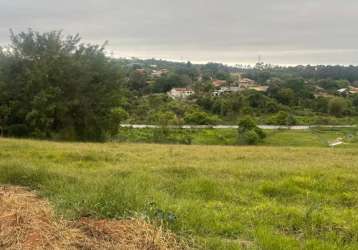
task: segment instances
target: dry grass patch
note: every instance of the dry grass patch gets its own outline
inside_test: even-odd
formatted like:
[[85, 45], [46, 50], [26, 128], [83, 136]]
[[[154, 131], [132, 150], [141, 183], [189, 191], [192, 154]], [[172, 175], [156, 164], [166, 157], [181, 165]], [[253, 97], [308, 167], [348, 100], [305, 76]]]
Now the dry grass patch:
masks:
[[0, 188], [0, 249], [22, 249], [26, 250], [49, 249], [134, 249], [162, 250], [167, 249], [183, 249], [176, 240], [174, 236], [159, 229], [149, 224], [142, 220], [96, 220], [85, 218], [75, 222], [71, 222], [57, 218], [48, 202], [40, 198], [34, 193], [24, 188], [4, 186]]

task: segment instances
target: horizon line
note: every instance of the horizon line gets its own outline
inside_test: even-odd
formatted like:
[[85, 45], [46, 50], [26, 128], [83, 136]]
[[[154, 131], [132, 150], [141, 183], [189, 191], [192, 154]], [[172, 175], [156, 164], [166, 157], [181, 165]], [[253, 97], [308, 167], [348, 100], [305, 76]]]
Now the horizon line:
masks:
[[259, 63], [263, 63], [264, 65], [268, 65], [280, 67], [287, 67], [308, 66], [335, 66], [348, 67], [352, 66], [354, 67], [358, 67], [358, 64], [338, 64], [340, 63], [332, 64], [309, 64], [311, 63], [303, 64], [297, 64], [281, 63], [275, 64], [267, 62], [261, 61], [262, 62], [251, 63], [245, 62], [237, 63], [221, 61], [212, 61], [202, 60], [204, 61], [196, 60], [188, 60], [172, 58], [148, 57], [126, 56], [118, 56], [108, 55], [111, 57], [117, 59], [122, 59], [131, 60], [135, 59], [142, 60], [151, 60], [164, 61], [181, 63], [185, 63], [189, 62], [196, 65], [204, 65], [210, 63], [214, 63], [221, 64], [232, 67], [244, 66], [249, 67], [247, 66], [253, 67], [257, 64]]

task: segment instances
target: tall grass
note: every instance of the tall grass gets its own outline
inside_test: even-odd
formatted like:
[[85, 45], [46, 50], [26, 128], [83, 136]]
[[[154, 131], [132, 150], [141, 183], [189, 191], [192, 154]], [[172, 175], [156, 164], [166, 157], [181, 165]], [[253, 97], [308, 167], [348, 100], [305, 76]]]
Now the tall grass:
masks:
[[59, 214], [72, 218], [87, 216], [103, 218], [118, 218], [138, 216], [145, 216], [154, 221], [161, 221], [182, 238], [194, 238], [196, 246], [205, 249], [349, 249], [358, 249], [358, 148], [351, 147], [334, 149], [314, 147], [241, 147], [160, 145], [142, 144], [118, 144], [56, 143], [40, 141], [0, 139], [0, 183], [27, 186], [37, 190], [54, 204]]

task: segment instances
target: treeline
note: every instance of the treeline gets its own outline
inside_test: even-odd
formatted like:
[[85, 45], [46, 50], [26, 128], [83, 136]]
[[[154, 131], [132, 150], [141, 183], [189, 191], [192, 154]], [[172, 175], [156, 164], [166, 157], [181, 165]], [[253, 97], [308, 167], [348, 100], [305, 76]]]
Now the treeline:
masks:
[[[190, 124], [237, 123], [239, 117], [250, 115], [256, 118], [257, 122], [282, 125], [307, 124], [334, 124], [338, 123], [337, 119], [344, 123], [352, 123], [342, 118], [357, 117], [358, 113], [358, 94], [340, 94], [336, 91], [343, 88], [349, 89], [357, 84], [346, 79], [350, 74], [340, 76], [330, 69], [342, 68], [356, 71], [358, 67], [328, 66], [316, 66], [315, 71], [326, 69], [336, 79], [324, 77], [326, 75], [311, 77], [303, 71], [311, 72], [311, 66], [283, 67], [276, 67], [259, 63], [254, 68], [234, 68], [215, 63], [210, 63], [203, 65], [194, 65], [190, 63], [173, 63], [153, 60], [149, 61], [136, 59], [134, 64], [127, 64], [128, 87], [139, 97], [128, 104], [131, 123], [161, 123], [157, 117], [164, 116], [168, 118], [167, 122], [175, 124], [189, 123]], [[228, 93], [218, 96], [213, 96], [214, 87], [213, 80], [225, 80], [225, 86], [232, 86], [237, 85], [239, 75], [255, 80], [257, 83], [269, 87], [266, 92], [251, 90], [242, 91], [235, 93]], [[150, 73], [150, 65], [157, 62], [170, 69], [169, 73], [155, 80], [147, 81], [149, 75], [138, 73], [135, 69], [146, 69]], [[166, 96], [166, 92], [175, 87], [191, 87], [196, 93], [186, 100], [173, 100]]]
[[284, 125], [313, 124], [329, 125], [338, 124], [350, 124], [356, 121], [358, 109], [358, 98], [329, 97], [316, 97], [310, 94], [305, 98], [299, 97], [300, 92], [295, 92], [292, 88], [280, 87], [279, 89], [272, 87], [267, 94], [255, 91], [247, 91], [219, 96], [213, 96], [209, 93], [198, 93], [185, 101], [172, 99], [165, 94], [160, 94], [148, 95], [130, 100], [126, 105], [126, 109], [130, 115], [127, 122], [131, 123], [169, 125], [176, 125], [189, 124], [196, 125], [219, 124], [237, 124], [238, 119], [248, 115], [255, 118], [256, 121], [261, 124]]
[[267, 64], [262, 63], [258, 63], [253, 67], [241, 67], [239, 71], [243, 73], [248, 77], [262, 83], [266, 81], [271, 78], [277, 77], [282, 79], [286, 79], [294, 77], [299, 78], [310, 80], [330, 79], [333, 80], [346, 80], [353, 84], [353, 85], [358, 86], [358, 66], [326, 65], [306, 65], [290, 66], [286, 67]]

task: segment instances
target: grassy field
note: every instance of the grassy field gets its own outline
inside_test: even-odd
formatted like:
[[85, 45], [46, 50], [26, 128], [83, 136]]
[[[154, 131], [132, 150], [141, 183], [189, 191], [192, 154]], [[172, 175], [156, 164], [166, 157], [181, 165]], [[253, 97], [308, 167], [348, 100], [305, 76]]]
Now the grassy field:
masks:
[[[147, 217], [154, 221], [161, 221], [180, 237], [194, 243], [199, 249], [262, 249], [267, 250], [294, 249], [349, 250], [358, 249], [358, 146], [353, 142], [341, 148], [331, 149], [312, 143], [315, 147], [308, 147], [311, 136], [293, 139], [287, 134], [269, 135], [266, 144], [275, 146], [240, 147], [228, 146], [199, 146], [106, 143], [102, 144], [78, 143], [60, 143], [41, 141], [6, 139], [0, 139], [0, 183], [27, 186], [37, 190], [55, 206], [58, 213], [68, 218], [87, 216], [102, 218]], [[283, 140], [287, 142], [302, 141], [289, 144], [296, 147], [276, 147]], [[330, 133], [327, 137], [336, 136]]]
[[[171, 129], [167, 131], [167, 134], [160, 134], [160, 129], [121, 129], [117, 138], [118, 141], [140, 143], [161, 143], [182, 144], [205, 145], [237, 145], [237, 129], [194, 129], [190, 130], [176, 129]], [[305, 130], [266, 130], [267, 137], [262, 144], [264, 146], [289, 146], [328, 147], [329, 142], [342, 137], [346, 143], [343, 147], [358, 147], [358, 128], [335, 129], [315, 128], [317, 129]]]

